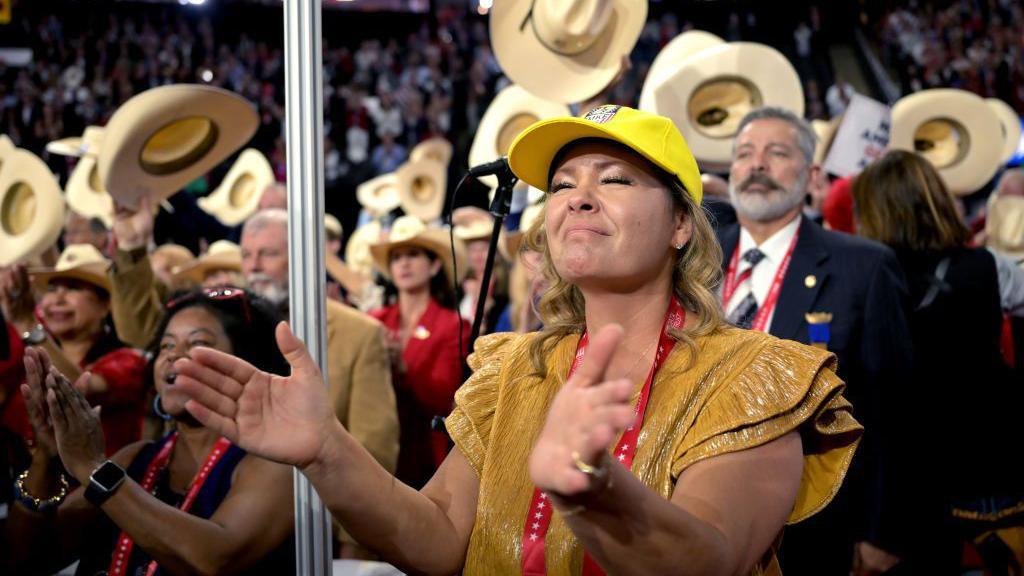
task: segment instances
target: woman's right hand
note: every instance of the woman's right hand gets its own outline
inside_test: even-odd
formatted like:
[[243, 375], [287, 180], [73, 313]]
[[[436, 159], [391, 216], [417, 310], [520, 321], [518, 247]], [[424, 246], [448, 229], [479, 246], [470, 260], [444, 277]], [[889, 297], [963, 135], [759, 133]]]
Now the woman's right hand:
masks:
[[58, 451], [53, 424], [50, 417], [46, 401], [46, 389], [43, 381], [50, 370], [51, 362], [45, 351], [36, 347], [27, 347], [24, 354], [24, 361], [26, 372], [26, 383], [21, 385], [21, 391], [25, 401], [30, 423], [33, 429], [36, 444], [39, 455], [49, 458], [58, 456]]
[[292, 333], [288, 325], [283, 322], [277, 326], [276, 335], [279, 348], [292, 368], [290, 377], [283, 377], [261, 371], [239, 358], [209, 348], [195, 348], [189, 357], [174, 362], [178, 374], [175, 384], [192, 397], [186, 404], [186, 409], [204, 425], [222, 434], [248, 452], [273, 460], [303, 468], [316, 461], [332, 427], [338, 423], [328, 401], [326, 386], [318, 368], [301, 341]]

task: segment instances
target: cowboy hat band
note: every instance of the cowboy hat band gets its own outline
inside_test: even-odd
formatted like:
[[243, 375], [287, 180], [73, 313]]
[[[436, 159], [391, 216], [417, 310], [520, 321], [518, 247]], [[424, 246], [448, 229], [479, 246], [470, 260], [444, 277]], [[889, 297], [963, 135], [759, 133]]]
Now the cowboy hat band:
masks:
[[10, 265], [39, 255], [54, 245], [59, 237], [64, 223], [64, 202], [57, 180], [43, 161], [30, 152], [20, 149], [15, 149], [0, 157], [0, 247], [0, 266]]

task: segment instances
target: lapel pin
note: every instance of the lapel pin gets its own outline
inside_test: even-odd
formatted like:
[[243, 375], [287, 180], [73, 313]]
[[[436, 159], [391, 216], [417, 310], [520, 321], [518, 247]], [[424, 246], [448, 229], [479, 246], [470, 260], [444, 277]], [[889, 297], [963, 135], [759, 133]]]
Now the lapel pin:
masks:
[[430, 333], [424, 326], [420, 325], [414, 330], [413, 337], [420, 340], [424, 340], [430, 337]]
[[[812, 346], [818, 347], [827, 350], [830, 339], [830, 325], [834, 314], [826, 312], [814, 312], [805, 314], [805, 318], [808, 323], [808, 333], [809, 341]], [[813, 275], [807, 278], [812, 279]]]
[[813, 288], [817, 285], [817, 280], [816, 276], [812, 274], [805, 277], [804, 283], [807, 288]]

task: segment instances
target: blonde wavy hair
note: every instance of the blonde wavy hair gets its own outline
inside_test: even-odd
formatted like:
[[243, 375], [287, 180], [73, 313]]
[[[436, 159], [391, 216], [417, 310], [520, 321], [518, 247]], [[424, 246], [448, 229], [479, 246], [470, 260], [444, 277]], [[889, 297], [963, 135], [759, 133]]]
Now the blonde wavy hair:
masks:
[[[675, 179], [651, 165], [672, 199], [676, 210], [680, 210], [692, 223], [693, 231], [689, 242], [676, 253], [672, 279], [673, 294], [687, 311], [698, 319], [692, 327], [669, 334], [685, 345], [690, 355], [686, 367], [690, 367], [697, 353], [695, 338], [717, 332], [723, 325], [722, 311], [716, 293], [722, 278], [722, 252], [705, 211]], [[545, 218], [541, 217], [536, 219], [524, 236], [523, 249], [534, 250], [542, 254], [540, 269], [550, 285], [540, 299], [538, 308], [544, 327], [530, 345], [529, 352], [534, 376], [544, 376], [547, 371], [547, 359], [559, 341], [566, 336], [582, 333], [585, 329], [585, 303], [583, 295], [575, 285], [561, 278], [554, 266], [546, 239]]]

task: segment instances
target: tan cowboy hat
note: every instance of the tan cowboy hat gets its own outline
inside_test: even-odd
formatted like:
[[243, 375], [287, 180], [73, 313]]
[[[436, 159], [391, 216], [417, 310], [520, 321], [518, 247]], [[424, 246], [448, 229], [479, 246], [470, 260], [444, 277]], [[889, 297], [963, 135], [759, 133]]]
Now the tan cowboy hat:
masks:
[[811, 126], [817, 137], [817, 142], [813, 158], [815, 164], [822, 164], [827, 156], [842, 120], [842, 116], [838, 116], [829, 121], [821, 120], [811, 120]]
[[187, 248], [181, 245], [173, 243], [165, 243], [155, 248], [151, 254], [151, 258], [160, 256], [164, 256], [176, 263], [172, 268], [172, 272], [179, 271], [192, 264], [197, 260], [194, 254]]
[[324, 222], [325, 232], [329, 239], [332, 236], [336, 238], [341, 238], [343, 235], [343, 228], [339, 220], [331, 214], [326, 213]]
[[258, 125], [258, 116], [253, 105], [237, 94], [215, 87], [203, 85], [181, 84], [153, 88], [133, 97], [116, 111], [107, 125], [99, 160], [99, 174], [110, 195], [130, 209], [136, 209], [141, 196], [152, 196], [158, 201], [173, 195], [190, 182], [203, 175], [243, 146], [254, 134]]
[[1019, 260], [1024, 259], [1024, 197], [992, 194], [989, 198], [987, 205], [985, 228], [987, 238], [986, 245], [990, 248], [1009, 257]]
[[105, 189], [98, 170], [97, 159], [94, 155], [83, 155], [78, 161], [68, 180], [65, 190], [65, 195], [69, 208], [80, 215], [90, 218], [99, 218], [108, 229], [112, 228], [114, 211], [113, 199]]
[[931, 162], [951, 192], [957, 195], [967, 195], [976, 191], [990, 181], [1000, 166], [1003, 147], [1002, 128], [998, 117], [982, 98], [972, 93], [957, 89], [931, 89], [904, 96], [892, 107], [889, 148], [916, 152]]
[[452, 144], [444, 138], [438, 137], [433, 137], [421, 142], [414, 147], [410, 153], [409, 160], [415, 162], [425, 159], [431, 159], [439, 162], [447, 168], [450, 162], [453, 152]]
[[174, 281], [179, 282], [187, 280], [200, 285], [208, 274], [214, 271], [225, 270], [237, 272], [241, 272], [242, 266], [241, 248], [236, 244], [227, 240], [218, 240], [209, 245], [206, 253], [199, 257], [194, 263], [182, 267], [174, 272]]
[[713, 34], [700, 30], [688, 30], [678, 35], [662, 48], [656, 56], [649, 69], [640, 94], [638, 109], [646, 111], [654, 111], [654, 88], [661, 85], [678, 67], [685, 60], [691, 56], [705, 49], [725, 43], [723, 39]]
[[437, 219], [441, 216], [447, 191], [447, 168], [439, 162], [431, 159], [424, 159], [417, 162], [406, 162], [396, 172], [401, 207], [406, 214], [410, 214], [424, 221], [432, 221]]
[[87, 126], [82, 135], [78, 137], [65, 138], [50, 142], [46, 146], [46, 150], [51, 153], [64, 156], [81, 157], [88, 155], [96, 156], [102, 144], [105, 131], [103, 127], [95, 126]]
[[[538, 121], [547, 119], [572, 115], [568, 106], [540, 98], [531, 94], [520, 86], [510, 85], [497, 94], [485, 112], [478, 126], [469, 152], [468, 161], [471, 167], [493, 161], [502, 156], [506, 156], [513, 141], [524, 129]], [[493, 176], [487, 176], [479, 179], [492, 188], [497, 187], [497, 179]]]
[[108, 276], [110, 261], [103, 256], [96, 247], [90, 244], [73, 244], [66, 247], [53, 268], [35, 268], [29, 270], [30, 278], [40, 286], [44, 286], [55, 278], [71, 278], [80, 280], [101, 288], [109, 293], [111, 289], [111, 282]]
[[804, 96], [801, 82], [796, 71], [785, 56], [770, 46], [747, 42], [737, 42], [708, 47], [680, 62], [673, 72], [661, 74], [652, 87], [653, 100], [646, 111], [672, 118], [702, 168], [714, 170], [724, 169], [730, 164], [733, 144], [741, 120], [749, 111], [762, 106], [777, 106], [802, 116], [804, 109]]
[[36, 257], [54, 245], [61, 234], [65, 216], [65, 203], [57, 180], [43, 161], [30, 152], [20, 149], [14, 149], [0, 156], [0, 266], [5, 266]]
[[[406, 215], [395, 220], [389, 232], [388, 240], [371, 245], [370, 249], [376, 269], [386, 278], [390, 278], [389, 265], [389, 254], [392, 249], [402, 246], [418, 246], [435, 254], [442, 262], [445, 273], [449, 281], [453, 281], [454, 275], [451, 244], [448, 231], [439, 227], [429, 227], [416, 216]], [[460, 280], [466, 273], [465, 250], [462, 241], [456, 238], [455, 243], [456, 258], [454, 262], [458, 270]]]
[[371, 179], [358, 186], [356, 192], [357, 199], [361, 205], [375, 217], [383, 216], [398, 207], [401, 203], [398, 185], [398, 176], [394, 173], [389, 173]]
[[205, 211], [213, 215], [224, 224], [228, 226], [236, 226], [257, 211], [260, 199], [264, 190], [275, 181], [274, 172], [269, 162], [261, 152], [249, 147], [241, 153], [218, 187], [209, 195], [198, 200], [199, 206]]
[[379, 220], [374, 220], [357, 228], [348, 240], [345, 251], [345, 263], [354, 270], [368, 277], [372, 275], [374, 264], [373, 257], [370, 250], [370, 246], [381, 242], [383, 232]]
[[490, 23], [491, 43], [502, 70], [515, 82], [540, 97], [563, 103], [579, 102], [594, 96], [609, 85], [620, 71], [623, 57], [630, 54], [639, 38], [647, 16], [647, 0], [500, 0], [491, 8]]
[[1022, 130], [1021, 121], [1015, 110], [1002, 100], [995, 98], [986, 98], [985, 101], [996, 114], [1000, 121], [1002, 127], [1003, 143], [1001, 159], [1001, 164], [1007, 163], [1016, 153], [1020, 142]]

